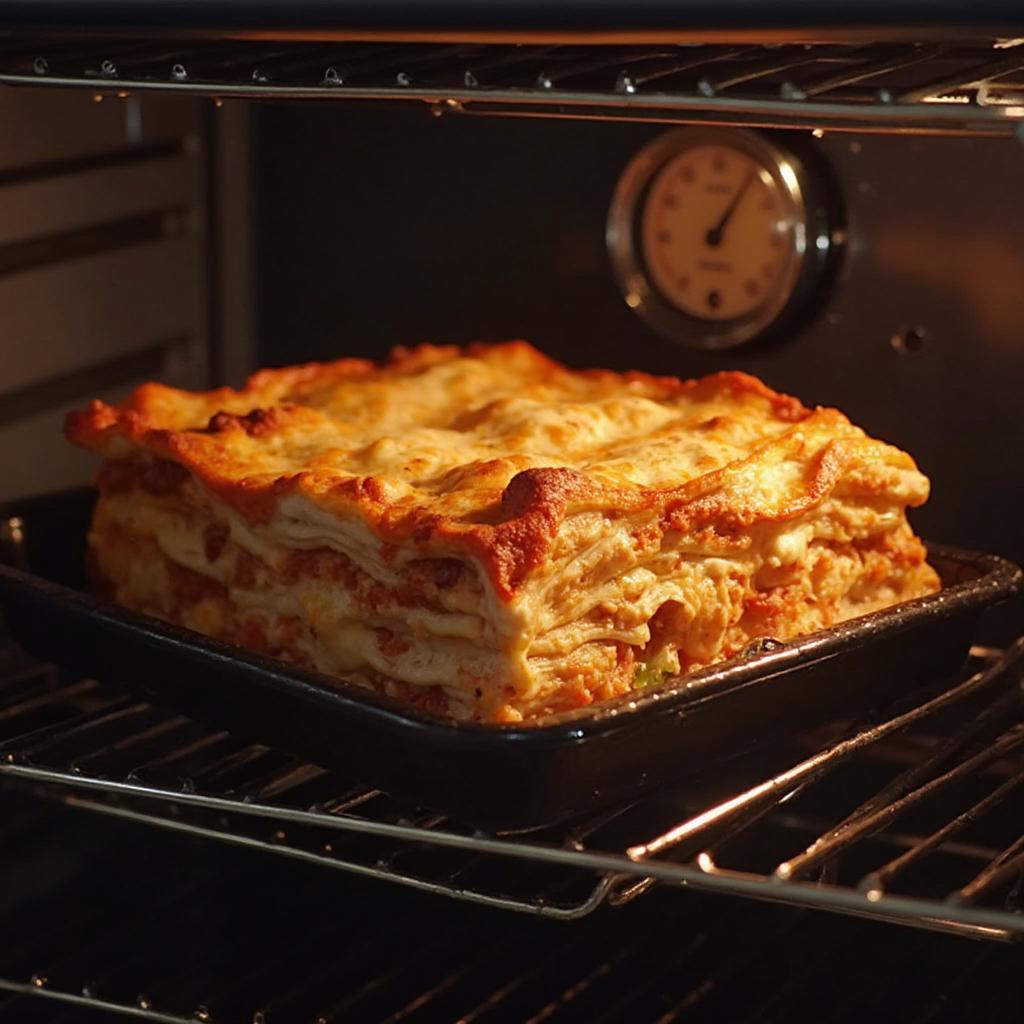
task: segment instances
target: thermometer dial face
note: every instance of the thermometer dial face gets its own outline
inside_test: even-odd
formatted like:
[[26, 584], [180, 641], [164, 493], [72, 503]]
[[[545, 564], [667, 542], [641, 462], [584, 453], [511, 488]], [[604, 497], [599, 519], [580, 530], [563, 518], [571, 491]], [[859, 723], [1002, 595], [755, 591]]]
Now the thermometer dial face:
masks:
[[820, 278], [832, 239], [825, 209], [809, 203], [810, 182], [801, 162], [762, 136], [743, 131], [724, 129], [685, 129], [662, 136], [635, 157], [620, 181], [609, 218], [608, 241], [627, 303], [663, 332], [686, 344], [707, 348], [725, 348], [751, 341], [800, 304]]
[[702, 145], [672, 158], [655, 178], [644, 206], [641, 229], [643, 255], [653, 284], [674, 305], [691, 316], [727, 321], [750, 313], [785, 286], [794, 251], [788, 205], [770, 171], [744, 151], [725, 146]]

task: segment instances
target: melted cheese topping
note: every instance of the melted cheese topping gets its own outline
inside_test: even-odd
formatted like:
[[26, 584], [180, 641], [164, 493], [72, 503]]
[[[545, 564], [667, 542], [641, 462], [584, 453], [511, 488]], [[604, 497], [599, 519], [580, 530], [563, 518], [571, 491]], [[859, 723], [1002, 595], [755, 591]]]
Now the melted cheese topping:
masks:
[[[147, 384], [117, 408], [98, 403], [69, 418], [68, 436], [137, 474], [129, 486], [104, 486], [91, 541], [118, 599], [241, 641], [256, 627], [287, 655], [337, 674], [364, 674], [443, 690], [450, 714], [505, 721], [567, 709], [628, 690], [638, 664], [701, 665], [729, 655], [768, 629], [780, 639], [935, 589], [938, 583], [906, 522], [905, 507], [925, 501], [929, 484], [906, 453], [868, 437], [834, 409], [810, 410], [743, 374], [723, 373], [700, 381], [564, 369], [521, 342], [503, 346], [400, 351], [383, 367], [356, 360], [261, 372], [242, 389], [193, 394]], [[197, 602], [166, 594], [170, 569], [145, 573], [125, 551], [135, 545], [221, 588]], [[291, 571], [294, 552], [333, 552], [353, 567], [336, 579]], [[410, 591], [425, 558], [455, 564], [458, 584]], [[212, 526], [226, 538], [214, 558], [203, 536]], [[183, 478], [161, 482], [175, 463]]]

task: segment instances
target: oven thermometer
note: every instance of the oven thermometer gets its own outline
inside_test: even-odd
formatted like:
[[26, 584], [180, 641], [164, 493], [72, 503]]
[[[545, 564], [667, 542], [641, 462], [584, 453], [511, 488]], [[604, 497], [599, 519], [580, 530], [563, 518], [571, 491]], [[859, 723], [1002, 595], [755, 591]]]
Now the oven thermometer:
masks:
[[610, 210], [607, 233], [610, 252], [628, 305], [664, 333], [683, 344], [708, 349], [723, 349], [750, 342], [801, 310], [824, 274], [836, 232], [818, 188], [797, 156], [757, 133], [729, 129], [683, 129], [660, 136], [633, 159], [620, 180]]

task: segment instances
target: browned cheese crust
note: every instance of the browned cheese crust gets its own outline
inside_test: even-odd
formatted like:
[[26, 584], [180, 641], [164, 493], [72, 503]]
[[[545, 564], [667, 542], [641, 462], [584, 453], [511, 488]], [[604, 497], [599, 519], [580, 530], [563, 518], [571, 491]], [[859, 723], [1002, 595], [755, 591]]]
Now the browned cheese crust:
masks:
[[810, 409], [743, 373], [727, 372], [692, 381], [634, 373], [568, 370], [521, 341], [494, 346], [397, 348], [385, 365], [355, 359], [258, 372], [241, 389], [191, 393], [155, 384], [143, 385], [118, 407], [97, 402], [67, 418], [68, 438], [106, 458], [90, 543], [94, 562], [117, 601], [363, 683], [444, 714], [487, 721], [514, 721], [572, 709], [618, 695], [662, 675], [728, 658], [759, 635], [786, 638], [934, 591], [939, 584], [906, 520], [905, 509], [925, 502], [929, 485], [908, 454], [867, 436], [835, 409]]

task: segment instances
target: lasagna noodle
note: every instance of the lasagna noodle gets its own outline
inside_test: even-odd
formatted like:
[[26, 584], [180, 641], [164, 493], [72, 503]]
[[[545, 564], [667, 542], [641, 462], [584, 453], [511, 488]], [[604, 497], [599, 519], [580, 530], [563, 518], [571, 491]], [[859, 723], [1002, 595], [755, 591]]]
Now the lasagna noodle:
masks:
[[699, 381], [565, 370], [522, 343], [459, 350], [426, 347], [396, 353], [383, 368], [355, 360], [259, 373], [241, 390], [191, 394], [148, 384], [118, 408], [97, 403], [68, 420], [70, 438], [107, 456], [89, 544], [98, 573], [118, 601], [205, 632], [342, 676], [459, 719], [512, 721], [575, 709], [737, 653], [759, 636], [785, 639], [933, 591], [939, 584], [904, 513], [927, 498], [928, 484], [907, 454], [868, 437], [834, 409], [811, 410], [740, 373], [724, 373]]

